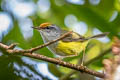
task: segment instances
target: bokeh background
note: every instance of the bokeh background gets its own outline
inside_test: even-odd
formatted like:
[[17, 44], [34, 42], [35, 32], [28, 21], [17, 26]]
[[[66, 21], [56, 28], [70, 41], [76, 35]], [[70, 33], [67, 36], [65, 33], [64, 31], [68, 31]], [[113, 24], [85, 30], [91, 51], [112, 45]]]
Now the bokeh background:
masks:
[[[87, 66], [88, 67], [97, 71], [103, 72], [102, 71], [103, 69], [102, 60], [106, 58], [112, 57], [111, 51], [105, 51], [111, 48], [112, 40], [114, 36], [120, 37], [120, 0], [0, 0], [0, 42], [10, 45], [12, 43], [18, 43], [16, 49], [28, 49], [34, 47], [38, 45], [43, 44], [43, 42], [39, 32], [30, 28], [33, 26], [39, 26], [41, 23], [48, 22], [55, 24], [64, 29], [67, 29], [72, 30], [82, 35], [87, 36], [85, 37], [105, 32], [109, 32], [111, 33], [107, 36], [103, 38], [97, 39], [90, 41], [87, 47], [86, 52], [85, 62], [87, 62], [99, 55], [105, 52], [105, 55], [91, 61]], [[90, 76], [86, 74], [81, 74], [80, 72], [76, 72], [66, 68], [51, 64], [50, 63], [39, 60], [32, 59], [27, 57], [20, 56], [8, 55], [7, 53], [0, 51], [0, 80], [53, 80], [66, 79], [63, 77], [67, 76], [66, 80], [98, 80], [100, 79], [93, 77], [95, 76]], [[50, 52], [47, 48], [43, 48], [43, 49], [37, 51], [37, 53], [50, 57], [55, 57], [55, 55]], [[80, 60], [81, 56], [81, 53], [79, 56], [71, 58], [67, 58], [64, 60], [74, 64], [78, 64]]]

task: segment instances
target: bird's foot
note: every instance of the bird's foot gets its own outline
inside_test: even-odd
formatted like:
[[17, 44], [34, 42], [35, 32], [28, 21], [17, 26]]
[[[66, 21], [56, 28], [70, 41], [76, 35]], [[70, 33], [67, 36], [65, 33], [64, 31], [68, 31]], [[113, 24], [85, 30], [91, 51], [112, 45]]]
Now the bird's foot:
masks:
[[53, 59], [61, 60], [64, 58], [61, 57], [57, 57]]

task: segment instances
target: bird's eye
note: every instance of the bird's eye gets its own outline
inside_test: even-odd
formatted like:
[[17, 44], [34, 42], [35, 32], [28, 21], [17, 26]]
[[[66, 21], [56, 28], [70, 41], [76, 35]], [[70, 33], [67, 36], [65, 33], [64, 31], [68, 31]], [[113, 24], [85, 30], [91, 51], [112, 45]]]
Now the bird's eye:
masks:
[[46, 29], [52, 29], [54, 27], [48, 27], [50, 26], [46, 27]]
[[46, 27], [46, 29], [50, 29], [50, 27]]

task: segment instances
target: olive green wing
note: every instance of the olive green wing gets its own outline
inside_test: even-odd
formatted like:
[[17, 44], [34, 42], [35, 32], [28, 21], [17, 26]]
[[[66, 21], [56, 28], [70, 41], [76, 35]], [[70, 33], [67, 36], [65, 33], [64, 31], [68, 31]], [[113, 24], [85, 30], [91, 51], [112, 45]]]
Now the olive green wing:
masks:
[[[67, 42], [72, 42], [81, 41], [81, 42], [85, 41], [85, 37], [84, 37], [79, 34], [75, 32], [73, 32], [73, 33], [67, 36], [66, 38], [62, 39], [62, 41]], [[63, 34], [69, 31], [63, 30], [62, 33]]]

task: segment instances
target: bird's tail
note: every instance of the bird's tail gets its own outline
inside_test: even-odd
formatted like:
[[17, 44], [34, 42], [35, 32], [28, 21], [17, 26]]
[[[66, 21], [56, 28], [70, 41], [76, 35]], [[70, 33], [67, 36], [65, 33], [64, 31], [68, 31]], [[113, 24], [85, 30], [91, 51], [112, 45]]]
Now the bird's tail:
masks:
[[87, 40], [91, 39], [104, 37], [110, 33], [108, 32], [103, 32], [105, 33], [95, 35], [87, 38], [85, 39]]

